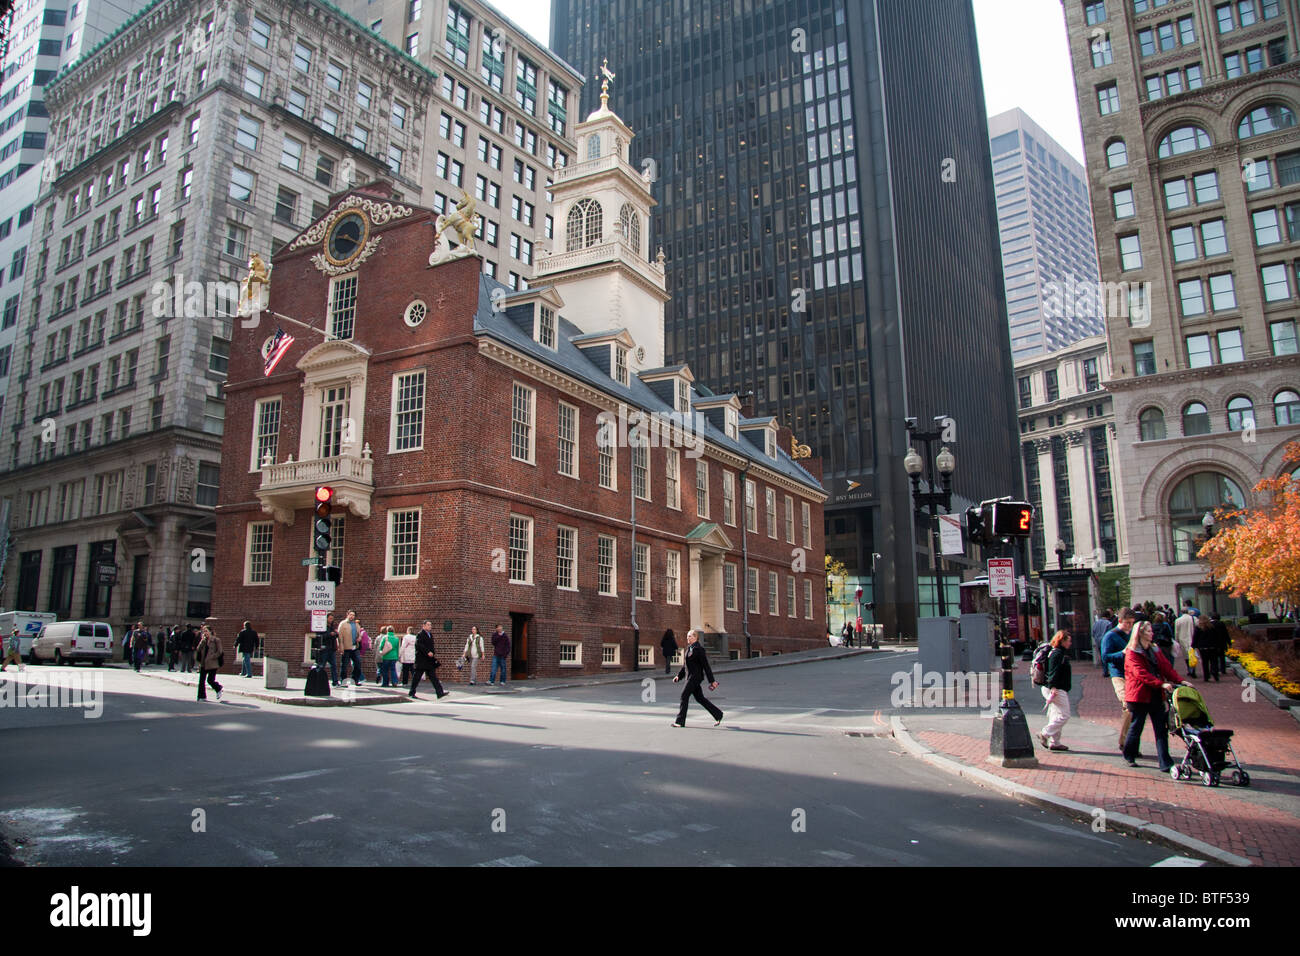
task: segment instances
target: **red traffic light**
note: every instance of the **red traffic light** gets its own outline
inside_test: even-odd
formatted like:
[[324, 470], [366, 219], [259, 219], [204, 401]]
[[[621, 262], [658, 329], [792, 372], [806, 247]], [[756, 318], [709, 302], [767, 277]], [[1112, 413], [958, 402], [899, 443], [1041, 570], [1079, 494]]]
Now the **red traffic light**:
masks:
[[316, 502], [325, 503], [331, 502], [334, 494], [333, 489], [327, 486], [321, 486], [316, 489], [315, 496]]

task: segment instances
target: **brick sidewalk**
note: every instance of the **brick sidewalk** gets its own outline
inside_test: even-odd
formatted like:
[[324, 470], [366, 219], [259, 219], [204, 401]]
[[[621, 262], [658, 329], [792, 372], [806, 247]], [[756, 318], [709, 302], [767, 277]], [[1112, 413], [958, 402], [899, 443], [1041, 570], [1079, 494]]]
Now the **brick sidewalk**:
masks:
[[[1300, 866], [1300, 725], [1292, 716], [1259, 698], [1253, 704], [1242, 701], [1242, 683], [1234, 678], [1211, 684], [1195, 681], [1217, 726], [1234, 730], [1233, 745], [1242, 766], [1252, 775], [1252, 792], [1226, 784], [1212, 789], [1192, 782], [1176, 783], [1153, 769], [1153, 759], [1146, 759], [1140, 769], [1128, 768], [1114, 748], [1120, 721], [1114, 693], [1096, 670], [1081, 668], [1083, 680], [1076, 676], [1079, 698], [1071, 724], [1066, 725], [1063, 741], [1070, 744], [1072, 731], [1104, 743], [1095, 754], [1048, 752], [1035, 744], [1040, 767], [1034, 770], [1005, 770], [988, 763], [988, 724], [984, 721], [982, 734], [920, 730], [915, 737], [933, 749], [1017, 783], [1114, 813], [1124, 813], [1168, 828], [1268, 866]], [[1044, 721], [1028, 695], [1023, 700], [1033, 731], [1039, 729]], [[1171, 734], [1170, 751], [1177, 761], [1185, 751], [1181, 741]], [[1143, 752], [1155, 754], [1150, 730], [1144, 732]]]

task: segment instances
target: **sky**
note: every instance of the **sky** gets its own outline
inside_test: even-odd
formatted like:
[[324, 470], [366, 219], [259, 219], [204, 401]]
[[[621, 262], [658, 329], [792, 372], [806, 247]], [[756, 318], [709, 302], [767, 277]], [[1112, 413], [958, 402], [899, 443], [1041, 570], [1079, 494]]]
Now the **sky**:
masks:
[[[1083, 149], [1061, 0], [973, 0], [980, 48], [988, 116], [1019, 106], [1073, 156], [1083, 163]], [[550, 0], [489, 0], [494, 6], [540, 41], [549, 42]]]

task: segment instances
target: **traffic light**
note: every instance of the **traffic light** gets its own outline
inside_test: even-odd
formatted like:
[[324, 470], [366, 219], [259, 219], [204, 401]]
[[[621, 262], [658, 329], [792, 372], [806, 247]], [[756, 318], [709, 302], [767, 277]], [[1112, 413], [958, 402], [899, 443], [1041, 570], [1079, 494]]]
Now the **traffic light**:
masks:
[[973, 506], [966, 510], [968, 540], [973, 543], [988, 543], [987, 530], [983, 512], [980, 506]]
[[991, 530], [994, 537], [1027, 537], [1032, 535], [1034, 507], [1026, 502], [1008, 501], [999, 501], [992, 503]]
[[332, 541], [332, 527], [330, 518], [334, 493], [333, 489], [327, 486], [317, 487], [315, 494], [314, 527], [314, 546], [323, 563], [324, 555], [330, 550]]
[[326, 566], [323, 568], [324, 574], [324, 580], [337, 584], [341, 583], [341, 567], [335, 566]]

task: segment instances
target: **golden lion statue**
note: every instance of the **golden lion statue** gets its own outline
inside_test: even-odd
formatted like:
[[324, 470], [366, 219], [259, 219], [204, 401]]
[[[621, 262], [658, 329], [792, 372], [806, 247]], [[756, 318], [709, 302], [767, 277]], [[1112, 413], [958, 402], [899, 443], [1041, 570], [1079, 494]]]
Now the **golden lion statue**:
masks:
[[456, 204], [453, 213], [440, 215], [435, 223], [435, 234], [439, 244], [443, 244], [445, 232], [449, 229], [453, 231], [462, 254], [472, 253], [474, 249], [474, 240], [478, 232], [480, 219], [476, 216], [476, 203], [467, 193], [462, 192], [462, 197]]

